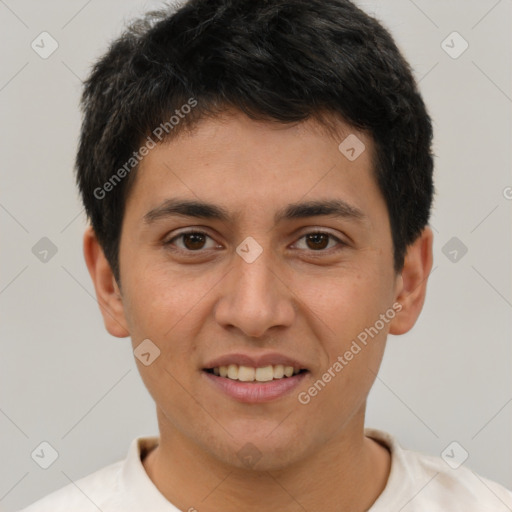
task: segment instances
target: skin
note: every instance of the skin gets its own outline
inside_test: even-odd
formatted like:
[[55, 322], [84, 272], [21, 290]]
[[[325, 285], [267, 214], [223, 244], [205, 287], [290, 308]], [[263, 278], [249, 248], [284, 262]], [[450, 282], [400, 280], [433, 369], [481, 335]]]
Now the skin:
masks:
[[[432, 232], [428, 226], [408, 249], [402, 273], [394, 273], [392, 239], [386, 205], [372, 174], [372, 139], [339, 121], [337, 136], [330, 135], [313, 120], [291, 125], [254, 121], [233, 110], [221, 116], [200, 122], [192, 132], [184, 132], [167, 144], [157, 146], [143, 160], [126, 204], [120, 246], [120, 289], [91, 228], [84, 235], [84, 252], [108, 332], [117, 337], [131, 337], [134, 348], [147, 338], [160, 348], [161, 355], [148, 367], [136, 360], [142, 377], [156, 403], [161, 442], [142, 463], [158, 490], [180, 510], [217, 511], [320, 511], [366, 511], [385, 488], [391, 460], [388, 450], [363, 434], [366, 399], [378, 371], [388, 335], [409, 332], [421, 312], [432, 262]], [[243, 404], [221, 393], [204, 378], [202, 369], [209, 360], [233, 352], [257, 354], [276, 351], [306, 363], [309, 372], [296, 391], [265, 404]], [[374, 324], [395, 303], [401, 304], [401, 311], [305, 406], [298, 401], [296, 393], [307, 390], [349, 347], [358, 334]], [[274, 223], [274, 213], [291, 202], [339, 198], [362, 211], [364, 219], [317, 216]], [[170, 215], [145, 223], [145, 214], [173, 196], [221, 205], [235, 216], [230, 222]], [[340, 153], [337, 145], [351, 132], [364, 142], [366, 149], [353, 163]], [[249, 235], [264, 249], [254, 263], [247, 263], [234, 250]], [[174, 239], [175, 252], [166, 244], [185, 228], [193, 228], [209, 235], [197, 246], [186, 237]], [[249, 442], [256, 447], [262, 457], [248, 469], [236, 453]], [[331, 238], [325, 244], [308, 242], [304, 234], [326, 231], [344, 243]]]

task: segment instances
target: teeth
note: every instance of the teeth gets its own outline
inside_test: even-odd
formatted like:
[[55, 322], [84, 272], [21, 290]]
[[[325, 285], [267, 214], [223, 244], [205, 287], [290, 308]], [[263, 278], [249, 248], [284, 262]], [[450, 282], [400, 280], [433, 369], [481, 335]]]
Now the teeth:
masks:
[[232, 364], [231, 364], [228, 366], [227, 377], [234, 380], [238, 380], [238, 369], [239, 369], [238, 365]]
[[287, 377], [291, 377], [293, 375], [294, 371], [293, 372], [293, 367], [287, 366], [285, 366], [284, 369], [284, 375]]
[[275, 365], [273, 368], [273, 373], [274, 373], [273, 377], [277, 379], [283, 378], [284, 374], [284, 366], [282, 365]]
[[255, 374], [255, 380], [260, 382], [264, 382], [273, 380], [274, 374], [273, 367], [271, 366], [267, 366], [265, 367], [261, 367], [256, 369]]
[[299, 373], [300, 370], [294, 370], [293, 366], [275, 365], [270, 365], [263, 367], [256, 368], [239, 365], [231, 364], [228, 366], [222, 366], [213, 368], [213, 373], [216, 375], [234, 380], [238, 380], [244, 382], [265, 382], [286, 377], [290, 377], [295, 374]]
[[240, 366], [238, 369], [238, 380], [246, 382], [254, 381], [255, 377], [255, 369], [250, 367]]

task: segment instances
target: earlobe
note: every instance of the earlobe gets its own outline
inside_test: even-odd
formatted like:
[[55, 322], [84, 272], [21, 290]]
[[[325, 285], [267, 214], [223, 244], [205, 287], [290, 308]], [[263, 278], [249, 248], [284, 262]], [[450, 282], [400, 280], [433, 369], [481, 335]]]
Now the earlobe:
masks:
[[97, 298], [107, 331], [112, 335], [121, 338], [129, 336], [129, 330], [127, 326], [121, 294], [116, 282], [110, 266], [97, 239], [93, 229], [89, 226], [84, 233], [83, 246], [85, 261], [94, 284]]
[[428, 278], [431, 272], [433, 261], [432, 247], [433, 243], [433, 235], [432, 230], [426, 226], [420, 235], [407, 249], [401, 276], [397, 276], [397, 281], [395, 302], [400, 304], [401, 308], [391, 323], [389, 333], [396, 335], [403, 334], [409, 331], [415, 324], [421, 312], [425, 298]]

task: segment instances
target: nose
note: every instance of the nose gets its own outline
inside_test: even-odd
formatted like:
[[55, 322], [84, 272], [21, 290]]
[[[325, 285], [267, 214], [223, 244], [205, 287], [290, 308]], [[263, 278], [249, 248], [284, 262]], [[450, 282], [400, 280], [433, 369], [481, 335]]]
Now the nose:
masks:
[[249, 263], [236, 253], [233, 259], [233, 267], [223, 281], [223, 288], [215, 309], [215, 317], [218, 324], [225, 328], [236, 328], [248, 337], [262, 337], [271, 328], [281, 328], [290, 326], [293, 322], [296, 311], [294, 304], [295, 298], [282, 267], [272, 254], [270, 249], [265, 249], [254, 262]]

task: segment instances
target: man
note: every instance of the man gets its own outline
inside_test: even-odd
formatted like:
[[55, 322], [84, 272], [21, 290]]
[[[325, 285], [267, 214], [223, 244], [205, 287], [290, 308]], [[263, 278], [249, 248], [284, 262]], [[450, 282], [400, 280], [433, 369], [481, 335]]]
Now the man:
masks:
[[84, 235], [84, 253], [109, 334], [131, 338], [138, 367], [157, 408], [160, 437], [134, 439], [126, 460], [103, 469], [35, 503], [26, 512], [49, 511], [331, 511], [510, 510], [512, 493], [463, 467], [454, 472], [440, 459], [402, 450], [389, 434], [364, 428], [366, 399], [378, 372], [388, 335], [409, 332], [421, 312], [432, 262], [432, 232], [428, 225], [432, 196], [431, 122], [408, 67], [385, 28], [346, 0], [191, 0], [176, 10], [150, 14], [120, 37], [93, 69], [83, 95], [84, 120], [77, 160], [78, 183], [91, 225]]

